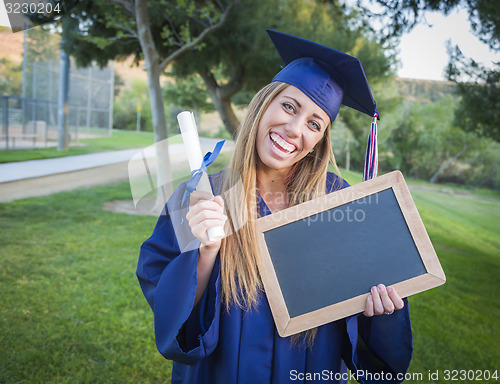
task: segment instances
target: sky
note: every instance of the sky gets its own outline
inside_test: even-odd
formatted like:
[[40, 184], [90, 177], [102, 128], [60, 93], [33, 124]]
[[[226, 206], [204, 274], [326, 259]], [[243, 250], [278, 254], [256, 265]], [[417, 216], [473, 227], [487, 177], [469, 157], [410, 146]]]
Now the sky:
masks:
[[448, 57], [445, 44], [447, 40], [451, 39], [453, 45], [458, 45], [465, 56], [490, 66], [493, 61], [500, 61], [500, 53], [493, 53], [488, 47], [472, 34], [467, 11], [462, 9], [453, 11], [447, 16], [434, 12], [425, 14], [429, 25], [417, 24], [410, 33], [405, 33], [401, 38], [399, 47], [401, 66], [398, 72], [398, 77], [435, 80], [444, 80], [444, 70], [448, 62]]
[[[399, 48], [401, 65], [397, 73], [399, 77], [434, 80], [445, 80], [444, 73], [448, 60], [445, 43], [450, 39], [454, 45], [458, 44], [464, 55], [489, 66], [494, 61], [500, 61], [500, 52], [494, 53], [483, 43], [471, 33], [471, 29], [466, 10], [462, 9], [453, 11], [447, 16], [434, 12], [426, 12], [426, 18], [429, 25], [419, 24], [414, 27], [411, 32], [402, 35]], [[10, 26], [4, 6], [4, 1], [0, 0], [0, 26]]]

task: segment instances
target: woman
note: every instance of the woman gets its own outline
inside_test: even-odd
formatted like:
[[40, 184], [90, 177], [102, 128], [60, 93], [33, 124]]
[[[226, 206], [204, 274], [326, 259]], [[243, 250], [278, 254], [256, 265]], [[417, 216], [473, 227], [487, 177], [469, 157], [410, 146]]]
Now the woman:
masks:
[[[348, 186], [344, 180], [327, 170], [330, 160], [334, 163], [329, 130], [342, 101], [350, 100], [355, 92], [349, 89], [350, 76], [329, 65], [338, 61], [340, 52], [288, 35], [270, 32], [275, 44], [288, 65], [252, 99], [247, 117], [240, 128], [229, 171], [212, 176], [211, 181], [216, 197], [196, 191], [191, 194], [189, 209], [186, 215], [179, 202], [185, 188], [181, 185], [166, 204], [168, 208], [160, 218], [152, 235], [142, 246], [137, 272], [144, 293], [155, 315], [155, 333], [158, 349], [166, 358], [174, 360], [172, 383], [260, 383], [316, 382], [334, 383], [347, 381], [346, 364], [353, 373], [351, 377], [361, 382], [401, 382], [410, 362], [412, 350], [411, 330], [407, 306], [394, 289], [380, 285], [373, 287], [367, 300], [364, 313], [331, 323], [289, 338], [281, 338], [277, 333], [257, 269], [258, 251], [255, 222], [257, 218]], [[225, 225], [229, 235], [221, 241], [209, 241], [207, 228]], [[376, 109], [365, 79], [366, 89], [360, 90], [365, 98], [367, 90], [375, 113]], [[285, 58], [289, 52], [299, 52], [297, 57]], [[365, 76], [361, 69], [357, 76]]]

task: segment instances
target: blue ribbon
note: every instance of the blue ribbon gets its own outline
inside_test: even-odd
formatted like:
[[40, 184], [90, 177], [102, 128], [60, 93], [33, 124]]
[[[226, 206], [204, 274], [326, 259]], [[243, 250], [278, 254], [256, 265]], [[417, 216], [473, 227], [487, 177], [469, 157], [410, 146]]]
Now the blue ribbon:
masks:
[[214, 148], [213, 152], [209, 152], [205, 155], [200, 168], [192, 171], [192, 178], [187, 182], [183, 197], [181, 202], [181, 206], [184, 206], [185, 201], [192, 191], [193, 192], [195, 190], [203, 174], [203, 172], [207, 171], [206, 167], [210, 165], [218, 156], [226, 140], [223, 140], [218, 142]]

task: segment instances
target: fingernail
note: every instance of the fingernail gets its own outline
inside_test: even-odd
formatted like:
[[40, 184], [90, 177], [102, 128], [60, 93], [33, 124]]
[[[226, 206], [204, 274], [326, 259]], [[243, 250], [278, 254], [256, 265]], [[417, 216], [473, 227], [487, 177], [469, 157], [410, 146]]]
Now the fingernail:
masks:
[[371, 289], [372, 292], [375, 293], [377, 292], [377, 287], [373, 286]]
[[383, 284], [379, 284], [378, 287], [378, 289], [380, 292], [384, 292], [385, 290], [385, 286]]
[[368, 297], [369, 302], [370, 301], [374, 300], [373, 299], [371, 295]]
[[387, 291], [390, 292], [392, 292], [393, 288], [391, 287], [387, 287]]

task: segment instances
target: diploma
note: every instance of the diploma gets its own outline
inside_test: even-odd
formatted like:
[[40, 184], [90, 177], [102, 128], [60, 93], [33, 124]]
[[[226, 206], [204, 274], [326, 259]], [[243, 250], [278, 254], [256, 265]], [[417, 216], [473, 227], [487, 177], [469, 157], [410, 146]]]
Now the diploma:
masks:
[[[187, 110], [178, 114], [177, 117], [191, 171], [192, 172], [201, 168], [203, 163], [203, 156], [196, 126], [193, 114]], [[213, 194], [208, 175], [204, 170], [201, 178], [196, 188], [196, 190], [209, 192]], [[224, 228], [221, 226], [208, 229], [208, 236], [211, 241], [216, 241], [222, 239], [225, 235]]]

